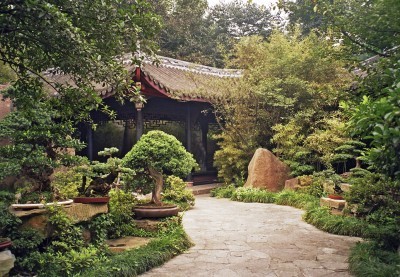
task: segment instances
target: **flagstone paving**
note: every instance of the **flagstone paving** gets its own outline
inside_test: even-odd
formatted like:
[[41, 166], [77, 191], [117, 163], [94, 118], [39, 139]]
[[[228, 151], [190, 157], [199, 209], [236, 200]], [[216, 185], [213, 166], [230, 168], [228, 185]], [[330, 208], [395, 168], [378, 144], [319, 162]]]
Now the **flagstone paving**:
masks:
[[301, 217], [303, 211], [292, 207], [269, 204], [236, 202], [225, 199], [217, 199], [201, 195], [196, 197], [196, 204], [195, 208], [185, 213], [183, 220], [184, 228], [195, 244], [189, 251], [142, 275], [147, 277], [212, 276], [219, 276], [230, 277], [241, 276], [245, 277], [260, 276], [272, 277], [277, 276], [306, 276], [315, 277], [319, 276], [336, 277], [349, 276], [347, 259], [350, 247], [360, 240], [359, 238], [333, 235], [319, 230], [303, 221]]

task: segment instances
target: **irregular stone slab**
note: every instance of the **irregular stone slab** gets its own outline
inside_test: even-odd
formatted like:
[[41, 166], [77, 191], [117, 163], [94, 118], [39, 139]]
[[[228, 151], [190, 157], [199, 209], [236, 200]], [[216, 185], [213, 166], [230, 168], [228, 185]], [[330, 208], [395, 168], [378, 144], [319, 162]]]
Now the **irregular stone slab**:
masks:
[[138, 248], [147, 244], [152, 240], [151, 238], [135, 237], [129, 236], [127, 237], [115, 239], [107, 240], [106, 243], [109, 247], [111, 251], [115, 253], [119, 253], [130, 249]]
[[290, 179], [289, 179], [285, 181], [285, 184], [284, 189], [289, 190], [297, 190], [299, 186], [300, 182], [298, 177]]
[[[27, 210], [17, 210], [10, 208], [9, 211], [18, 217], [20, 217], [22, 221], [22, 227], [25, 228], [31, 227], [39, 231], [42, 235], [46, 237], [51, 234], [52, 228], [48, 222], [48, 214], [47, 210], [43, 208], [39, 209]], [[75, 224], [84, 221], [88, 221], [94, 217], [94, 216], [108, 212], [108, 204], [88, 204], [74, 203], [63, 207], [64, 210], [69, 217], [71, 217]]]
[[326, 206], [335, 209], [339, 210], [343, 210], [344, 209], [346, 205], [346, 201], [344, 200], [340, 200], [332, 199], [324, 197], [321, 197], [320, 200], [320, 206]]
[[342, 183], [340, 184], [340, 188], [341, 188], [343, 192], [350, 192], [351, 188], [351, 185], [347, 183]]
[[248, 177], [246, 182], [244, 186], [247, 187], [264, 188], [274, 192], [282, 190], [284, 188], [285, 182], [289, 177], [289, 168], [282, 162], [271, 152], [266, 149], [260, 148], [256, 150], [256, 151], [252, 159], [249, 164], [248, 169]]
[[14, 267], [15, 257], [9, 250], [3, 250], [5, 251], [0, 251], [0, 276], [8, 276], [9, 271]]
[[89, 204], [75, 203], [70, 206], [64, 207], [64, 209], [68, 216], [70, 216], [76, 223], [89, 220], [95, 216], [100, 214], [107, 213], [108, 213], [108, 207], [107, 203]]
[[160, 221], [156, 219], [151, 220], [149, 219], [143, 219], [139, 220], [135, 219], [134, 222], [137, 227], [145, 230], [148, 231], [152, 232], [160, 230], [159, 229], [159, 227]]

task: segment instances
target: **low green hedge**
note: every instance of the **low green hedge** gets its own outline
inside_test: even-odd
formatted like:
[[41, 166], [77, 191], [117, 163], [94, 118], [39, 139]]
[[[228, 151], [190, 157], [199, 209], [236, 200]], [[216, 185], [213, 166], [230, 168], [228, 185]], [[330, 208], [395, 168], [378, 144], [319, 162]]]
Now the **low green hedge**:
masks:
[[183, 252], [192, 246], [192, 243], [184, 231], [182, 227], [177, 227], [172, 231], [152, 241], [145, 246], [113, 255], [105, 262], [92, 269], [82, 272], [79, 276], [92, 277], [103, 276], [117, 276], [121, 277], [125, 276], [129, 277], [138, 275], [145, 272], [150, 269], [161, 265], [173, 257]]

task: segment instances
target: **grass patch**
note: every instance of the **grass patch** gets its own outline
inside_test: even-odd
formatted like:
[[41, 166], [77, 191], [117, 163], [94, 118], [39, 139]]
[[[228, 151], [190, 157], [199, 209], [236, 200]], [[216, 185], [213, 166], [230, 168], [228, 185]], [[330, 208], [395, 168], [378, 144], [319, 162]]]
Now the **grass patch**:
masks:
[[312, 208], [306, 209], [306, 213], [303, 215], [303, 219], [308, 223], [313, 225], [319, 229], [333, 234], [351, 236], [365, 236], [365, 231], [370, 226], [366, 222], [356, 218], [352, 217], [336, 215], [332, 215], [327, 207], [322, 207], [316, 206]]
[[247, 188], [241, 187], [236, 189], [233, 193], [231, 197], [231, 200], [243, 202], [247, 202], [268, 203], [274, 203], [275, 201], [276, 194], [272, 192], [266, 190], [262, 190], [254, 188]]
[[229, 185], [227, 186], [219, 187], [215, 188], [210, 191], [210, 195], [213, 197], [222, 198], [231, 198], [233, 194], [236, 190], [236, 187], [233, 185]]
[[362, 243], [358, 243], [352, 250], [349, 258], [350, 266], [350, 272], [356, 276], [364, 276], [387, 277], [396, 277], [400, 276], [400, 257], [398, 253], [389, 251], [383, 250], [375, 243], [371, 242], [364, 242]]
[[98, 266], [89, 270], [82, 272], [79, 276], [92, 277], [103, 276], [136, 276], [162, 264], [178, 254], [182, 253], [193, 245], [181, 226], [179, 226], [170, 232], [152, 241], [147, 245], [136, 249], [127, 251], [113, 255], [105, 262]]

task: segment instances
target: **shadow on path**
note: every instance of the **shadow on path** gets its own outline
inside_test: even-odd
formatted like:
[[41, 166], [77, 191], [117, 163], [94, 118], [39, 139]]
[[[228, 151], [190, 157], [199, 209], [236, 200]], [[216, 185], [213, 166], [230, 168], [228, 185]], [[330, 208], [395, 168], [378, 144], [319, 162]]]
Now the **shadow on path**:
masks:
[[196, 197], [196, 206], [184, 215], [183, 224], [186, 231], [196, 245], [186, 253], [176, 257], [165, 264], [142, 275], [147, 277], [210, 276], [232, 277], [239, 276], [247, 277], [252, 276], [308, 276], [312, 277], [323, 276], [341, 277], [350, 275], [347, 270], [348, 266], [347, 260], [349, 253], [349, 249], [359, 238], [340, 236], [323, 232], [304, 222], [301, 218], [303, 211], [292, 207], [271, 204], [235, 202], [225, 199], [215, 199], [204, 195]]

